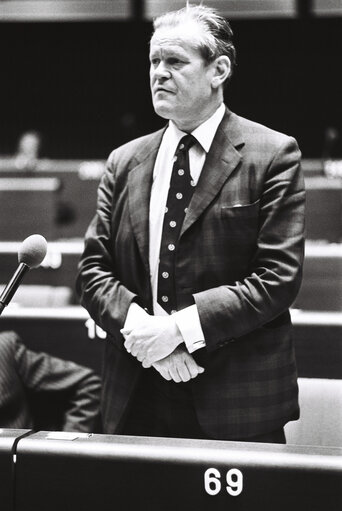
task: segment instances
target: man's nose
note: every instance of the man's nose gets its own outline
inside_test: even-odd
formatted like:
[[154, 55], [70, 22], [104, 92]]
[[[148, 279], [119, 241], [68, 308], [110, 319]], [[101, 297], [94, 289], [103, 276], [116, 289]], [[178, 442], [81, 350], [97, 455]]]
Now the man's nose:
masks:
[[160, 61], [158, 65], [154, 70], [154, 74], [155, 78], [159, 80], [164, 79], [164, 80], [170, 78], [171, 74], [167, 67], [163, 61]]

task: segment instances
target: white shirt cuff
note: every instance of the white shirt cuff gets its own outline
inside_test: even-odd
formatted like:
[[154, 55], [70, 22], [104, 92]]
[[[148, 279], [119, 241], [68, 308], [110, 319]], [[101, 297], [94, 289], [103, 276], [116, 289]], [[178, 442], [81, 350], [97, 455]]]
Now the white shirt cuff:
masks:
[[146, 317], [148, 315], [146, 311], [140, 306], [135, 302], [132, 302], [129, 307], [124, 326], [124, 329], [132, 329], [141, 323]]
[[198, 312], [197, 306], [194, 304], [182, 310], [177, 312], [172, 315], [180, 331], [183, 338], [185, 344], [189, 353], [192, 353], [197, 350], [206, 346]]

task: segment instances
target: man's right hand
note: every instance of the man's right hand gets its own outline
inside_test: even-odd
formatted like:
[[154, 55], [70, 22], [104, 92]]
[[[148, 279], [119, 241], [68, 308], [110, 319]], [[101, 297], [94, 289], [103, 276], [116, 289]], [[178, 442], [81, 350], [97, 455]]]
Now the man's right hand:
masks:
[[195, 378], [200, 374], [204, 372], [204, 368], [198, 365], [192, 356], [188, 352], [183, 345], [180, 345], [170, 354], [166, 357], [154, 363], [153, 366], [161, 375], [165, 379], [169, 381], [172, 380], [177, 383], [190, 381], [188, 380]]

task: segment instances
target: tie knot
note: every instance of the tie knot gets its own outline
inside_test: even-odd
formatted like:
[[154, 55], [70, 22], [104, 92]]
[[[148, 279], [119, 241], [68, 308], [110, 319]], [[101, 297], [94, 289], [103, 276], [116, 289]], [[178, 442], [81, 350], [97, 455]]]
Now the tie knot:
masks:
[[192, 135], [188, 134], [187, 134], [181, 139], [178, 145], [176, 153], [183, 150], [184, 151], [188, 151], [196, 142], [196, 140]]

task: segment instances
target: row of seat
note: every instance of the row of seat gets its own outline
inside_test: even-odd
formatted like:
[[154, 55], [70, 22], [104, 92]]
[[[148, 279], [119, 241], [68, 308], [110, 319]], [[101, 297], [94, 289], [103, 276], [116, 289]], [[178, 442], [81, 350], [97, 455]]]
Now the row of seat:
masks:
[[16, 160], [12, 158], [0, 158], [0, 239], [18, 241], [31, 234], [33, 229], [43, 235], [49, 240], [64, 238], [70, 239], [83, 236], [88, 225], [95, 211], [96, 203], [96, 191], [105, 167], [104, 161], [59, 160], [50, 160], [46, 159], [38, 160], [34, 169], [21, 169], [16, 167]]
[[[31, 349], [45, 351], [57, 356], [88, 366], [100, 373], [106, 336], [105, 332], [95, 324], [86, 311], [81, 306], [75, 306], [56, 308], [23, 308], [9, 305], [1, 317], [1, 330], [8, 330], [15, 329], [22, 337]], [[299, 377], [322, 378], [342, 379], [342, 318], [339, 312], [307, 312], [292, 309], [291, 314], [294, 327], [294, 339]]]
[[[85, 162], [72, 160], [66, 161], [40, 160], [34, 170], [17, 169], [11, 159], [0, 159], [0, 239], [5, 241], [12, 240], [17, 241], [31, 234], [33, 229], [51, 240], [66, 238], [82, 237], [95, 211], [96, 203], [96, 191], [105, 167], [104, 162], [98, 161]], [[304, 160], [303, 164], [307, 194], [306, 209], [306, 239], [342, 242], [342, 179], [324, 177], [321, 160]]]
[[[59, 306], [77, 303], [74, 288], [78, 262], [83, 249], [83, 241], [79, 239], [60, 242], [49, 242], [47, 255], [40, 268], [31, 271], [25, 276], [24, 285], [20, 287], [13, 300], [22, 305], [28, 304]], [[295, 308], [307, 310], [334, 311], [342, 311], [342, 243], [327, 243], [308, 241], [306, 247], [303, 281], [299, 294], [294, 304]], [[17, 255], [21, 244], [17, 242], [0, 242], [0, 287], [6, 283], [17, 266]]]
[[[41, 267], [28, 273], [13, 300], [14, 304], [35, 306], [41, 311], [40, 307], [67, 307], [78, 303], [73, 291], [78, 260], [83, 249], [83, 240], [79, 236], [86, 228], [95, 208], [97, 186], [104, 169], [104, 162], [61, 161], [39, 160], [34, 170], [18, 170], [10, 159], [0, 161], [0, 192], [6, 200], [6, 194], [19, 194], [23, 200], [10, 202], [10, 209], [5, 200], [0, 201], [0, 232], [1, 240], [6, 239], [4, 231], [11, 227], [11, 241], [0, 241], [0, 287], [6, 283], [16, 267], [16, 259], [20, 245], [18, 232], [22, 222], [31, 221], [28, 211], [36, 217], [35, 231], [45, 233], [37, 228], [39, 221], [46, 222], [46, 230], [50, 232], [47, 255]], [[293, 307], [304, 311], [321, 311], [324, 317], [324, 312], [342, 312], [342, 246], [340, 242], [342, 233], [342, 180], [324, 178], [321, 162], [316, 160], [303, 160], [307, 191], [307, 229], [311, 234], [306, 244], [303, 284]], [[295, 325], [297, 350], [301, 375], [308, 376], [341, 377], [338, 364], [341, 359], [340, 344], [336, 340], [342, 331], [340, 325], [325, 325], [325, 319], [321, 325], [305, 323], [301, 325]], [[19, 326], [24, 322], [25, 313], [21, 312], [15, 322]], [[321, 369], [318, 363], [328, 354], [329, 361], [324, 362]], [[56, 196], [58, 200], [60, 217], [56, 216]], [[11, 318], [6, 312], [3, 327]], [[65, 241], [54, 241], [62, 233]], [[48, 229], [54, 228], [54, 236]], [[53, 336], [50, 331], [45, 337]], [[70, 238], [71, 233], [78, 236]], [[311, 312], [310, 318], [316, 318]], [[324, 338], [324, 349], [321, 345]]]

